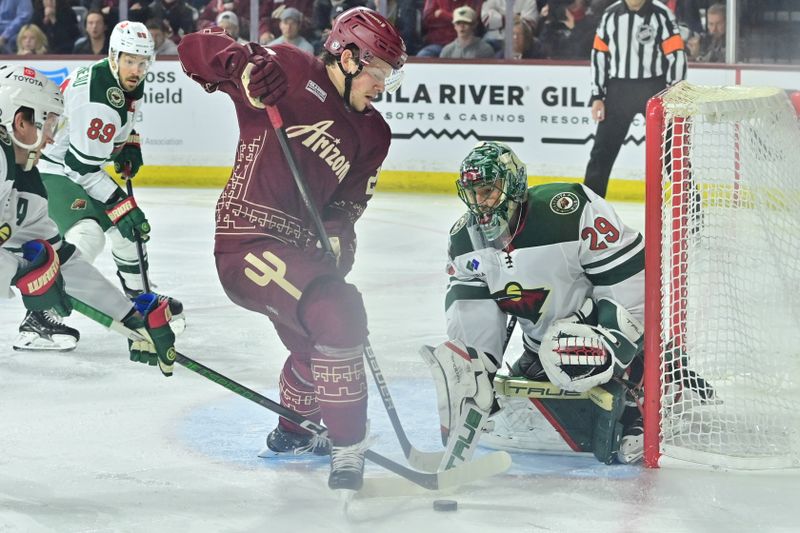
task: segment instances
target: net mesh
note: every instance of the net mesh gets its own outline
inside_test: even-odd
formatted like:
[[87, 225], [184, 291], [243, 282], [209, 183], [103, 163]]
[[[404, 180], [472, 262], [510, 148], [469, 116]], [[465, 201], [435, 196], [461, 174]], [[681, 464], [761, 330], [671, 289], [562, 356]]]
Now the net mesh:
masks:
[[683, 82], [662, 96], [665, 120], [662, 141], [662, 169], [661, 404], [660, 446], [662, 455], [696, 463], [738, 468], [800, 467], [798, 387], [800, 380], [800, 130], [795, 114], [783, 91], [769, 88], [740, 88], [696, 87]]

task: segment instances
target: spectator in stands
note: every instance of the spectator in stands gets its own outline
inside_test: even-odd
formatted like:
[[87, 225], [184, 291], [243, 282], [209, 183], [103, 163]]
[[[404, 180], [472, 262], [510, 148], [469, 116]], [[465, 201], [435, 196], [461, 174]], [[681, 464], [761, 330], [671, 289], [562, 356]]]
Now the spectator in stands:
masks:
[[272, 45], [286, 43], [291, 44], [310, 54], [314, 55], [314, 46], [299, 33], [303, 22], [303, 16], [301, 12], [294, 8], [285, 8], [280, 15], [280, 24], [281, 36], [267, 44]]
[[145, 24], [153, 39], [154, 43], [154, 51], [156, 56], [171, 55], [177, 55], [177, 46], [169, 37], [171, 34], [171, 29], [168, 23], [162, 19], [154, 18], [150, 18]]
[[[89, 11], [98, 10], [104, 15], [107, 27], [109, 32], [119, 21], [119, 0], [82, 0], [80, 3], [84, 5]], [[147, 4], [150, 0], [128, 0], [129, 10], [141, 9], [142, 5]]]
[[700, 12], [701, 4], [706, 5], [705, 0], [661, 0], [674, 13], [679, 25], [687, 28], [689, 33], [701, 33], [703, 29]]
[[246, 44], [249, 42], [241, 37], [240, 36], [240, 29], [239, 20], [236, 14], [230, 11], [224, 11], [218, 15], [215, 22], [217, 26], [223, 29], [234, 39], [241, 44]]
[[129, 11], [129, 19], [134, 21], [143, 22], [151, 18], [160, 18], [166, 20], [170, 25], [172, 32], [171, 39], [177, 44], [182, 36], [195, 31], [195, 21], [199, 16], [197, 10], [183, 0], [154, 0], [148, 5], [143, 7], [138, 2], [130, 6]]
[[491, 45], [475, 35], [476, 28], [478, 23], [476, 11], [468, 6], [462, 6], [455, 9], [453, 13], [453, 24], [457, 36], [455, 40], [444, 46], [440, 54], [441, 58], [465, 59], [484, 58], [489, 58], [494, 57], [495, 53], [494, 49]]
[[15, 53], [17, 36], [22, 26], [30, 22], [33, 12], [31, 0], [0, 0], [0, 54], [11, 54]]
[[[500, 52], [504, 49], [506, 6], [506, 0], [485, 0], [481, 7], [481, 20], [486, 32], [483, 38], [485, 41], [492, 45], [496, 52]], [[537, 5], [536, 0], [514, 0], [513, 10], [515, 17], [525, 21], [531, 29], [535, 28], [539, 15], [539, 11]]]
[[303, 14], [304, 23], [299, 30], [302, 35], [310, 34], [311, 29], [309, 21], [312, 17], [314, 0], [261, 0], [259, 12], [259, 42], [265, 43], [269, 43], [281, 34], [280, 29], [280, 16], [284, 9], [290, 8], [295, 8]]
[[239, 24], [240, 36], [244, 38], [249, 38], [249, 18], [250, 0], [210, 0], [201, 10], [196, 26], [198, 31], [217, 24], [217, 17], [222, 13], [226, 11], [235, 13], [238, 18]]
[[694, 35], [687, 41], [688, 56], [691, 61], [704, 62], [726, 62], [726, 5], [717, 2], [708, 8], [706, 15], [708, 31], [699, 35]]
[[417, 0], [368, 0], [366, 6], [384, 15], [398, 30], [406, 45], [406, 50], [409, 55], [415, 55], [420, 47], [420, 38], [421, 12], [422, 2], [420, 1], [418, 6]]
[[322, 47], [327, 38], [332, 26], [332, 21], [340, 14], [354, 7], [364, 6], [363, 0], [314, 0], [313, 7], [313, 14], [310, 26], [311, 41], [315, 50], [315, 54], [321, 53], [323, 49]]
[[72, 53], [86, 55], [106, 55], [108, 52], [108, 36], [106, 30], [106, 24], [104, 16], [100, 11], [94, 10], [88, 12], [85, 21], [85, 36], [78, 39], [75, 43]]
[[[553, 59], [589, 59], [594, 35], [599, 19], [588, 18], [581, 2], [579, 7], [573, 0], [549, 0], [543, 21], [540, 18], [540, 26], [541, 30], [539, 35], [546, 57]], [[579, 13], [580, 20], [577, 19], [575, 13]]]
[[35, 24], [25, 24], [20, 30], [17, 37], [17, 55], [42, 55], [48, 53], [48, 41], [46, 36], [40, 28]]
[[546, 57], [542, 48], [541, 44], [534, 34], [533, 28], [528, 21], [519, 17], [515, 17], [515, 21], [512, 38], [513, 52], [512, 59], [540, 59]]
[[455, 40], [457, 35], [452, 21], [453, 13], [456, 8], [467, 5], [477, 12], [480, 8], [481, 0], [425, 0], [422, 23], [423, 29], [423, 47], [416, 55], [420, 57], [438, 57], [445, 45]]
[[48, 52], [55, 54], [67, 54], [71, 53], [75, 42], [81, 35], [78, 18], [71, 6], [69, 0], [33, 0], [33, 15], [31, 22], [39, 27], [46, 37], [48, 42]]

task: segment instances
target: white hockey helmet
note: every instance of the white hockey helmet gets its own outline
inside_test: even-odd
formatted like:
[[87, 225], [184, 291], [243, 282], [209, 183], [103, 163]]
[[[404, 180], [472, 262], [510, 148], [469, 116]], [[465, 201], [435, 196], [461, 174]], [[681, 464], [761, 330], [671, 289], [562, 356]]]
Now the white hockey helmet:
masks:
[[155, 58], [155, 49], [154, 42], [150, 33], [146, 26], [142, 22], [122, 21], [115, 25], [111, 33], [109, 41], [109, 63], [112, 73], [119, 83], [118, 69], [119, 71], [119, 56], [124, 53], [148, 57], [148, 70]]
[[[41, 144], [45, 131], [50, 135], [53, 134], [59, 115], [63, 113], [64, 107], [63, 95], [55, 83], [38, 70], [20, 65], [7, 65], [0, 65], [0, 125], [4, 126], [7, 132], [15, 144], [23, 149], [31, 151], [36, 150]], [[38, 131], [37, 140], [34, 144], [24, 144], [15, 137], [13, 130], [13, 120], [18, 110], [23, 107], [33, 109], [33, 122]]]

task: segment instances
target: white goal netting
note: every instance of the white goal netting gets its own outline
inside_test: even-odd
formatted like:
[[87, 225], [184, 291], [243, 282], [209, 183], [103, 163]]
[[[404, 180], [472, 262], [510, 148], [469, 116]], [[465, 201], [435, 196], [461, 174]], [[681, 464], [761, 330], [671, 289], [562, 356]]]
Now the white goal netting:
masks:
[[657, 298], [661, 316], [649, 323], [660, 330], [658, 354], [648, 353], [647, 372], [657, 372], [660, 389], [657, 461], [662, 465], [671, 460], [729, 468], [800, 467], [800, 197], [800, 128], [793, 108], [782, 90], [770, 88], [700, 87], [682, 83], [662, 94], [658, 105], [663, 111], [660, 164], [655, 168], [648, 148], [648, 181], [655, 179], [660, 187], [660, 199], [648, 194], [648, 225], [660, 225], [660, 244], [653, 241], [649, 227], [647, 246], [657, 246], [660, 257], [660, 281], [648, 275], [648, 298]]

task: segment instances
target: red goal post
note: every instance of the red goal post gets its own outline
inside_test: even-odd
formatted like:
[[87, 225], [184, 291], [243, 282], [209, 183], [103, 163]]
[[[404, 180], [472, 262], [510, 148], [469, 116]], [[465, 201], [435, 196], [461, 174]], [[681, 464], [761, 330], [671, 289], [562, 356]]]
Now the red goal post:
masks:
[[[800, 202], [800, 126], [786, 92], [777, 88], [705, 87], [682, 82], [654, 96], [648, 103], [646, 133], [646, 300], [644, 442], [644, 461], [650, 467], [678, 464], [740, 469], [800, 467]], [[800, 95], [791, 98], [800, 108]]]

